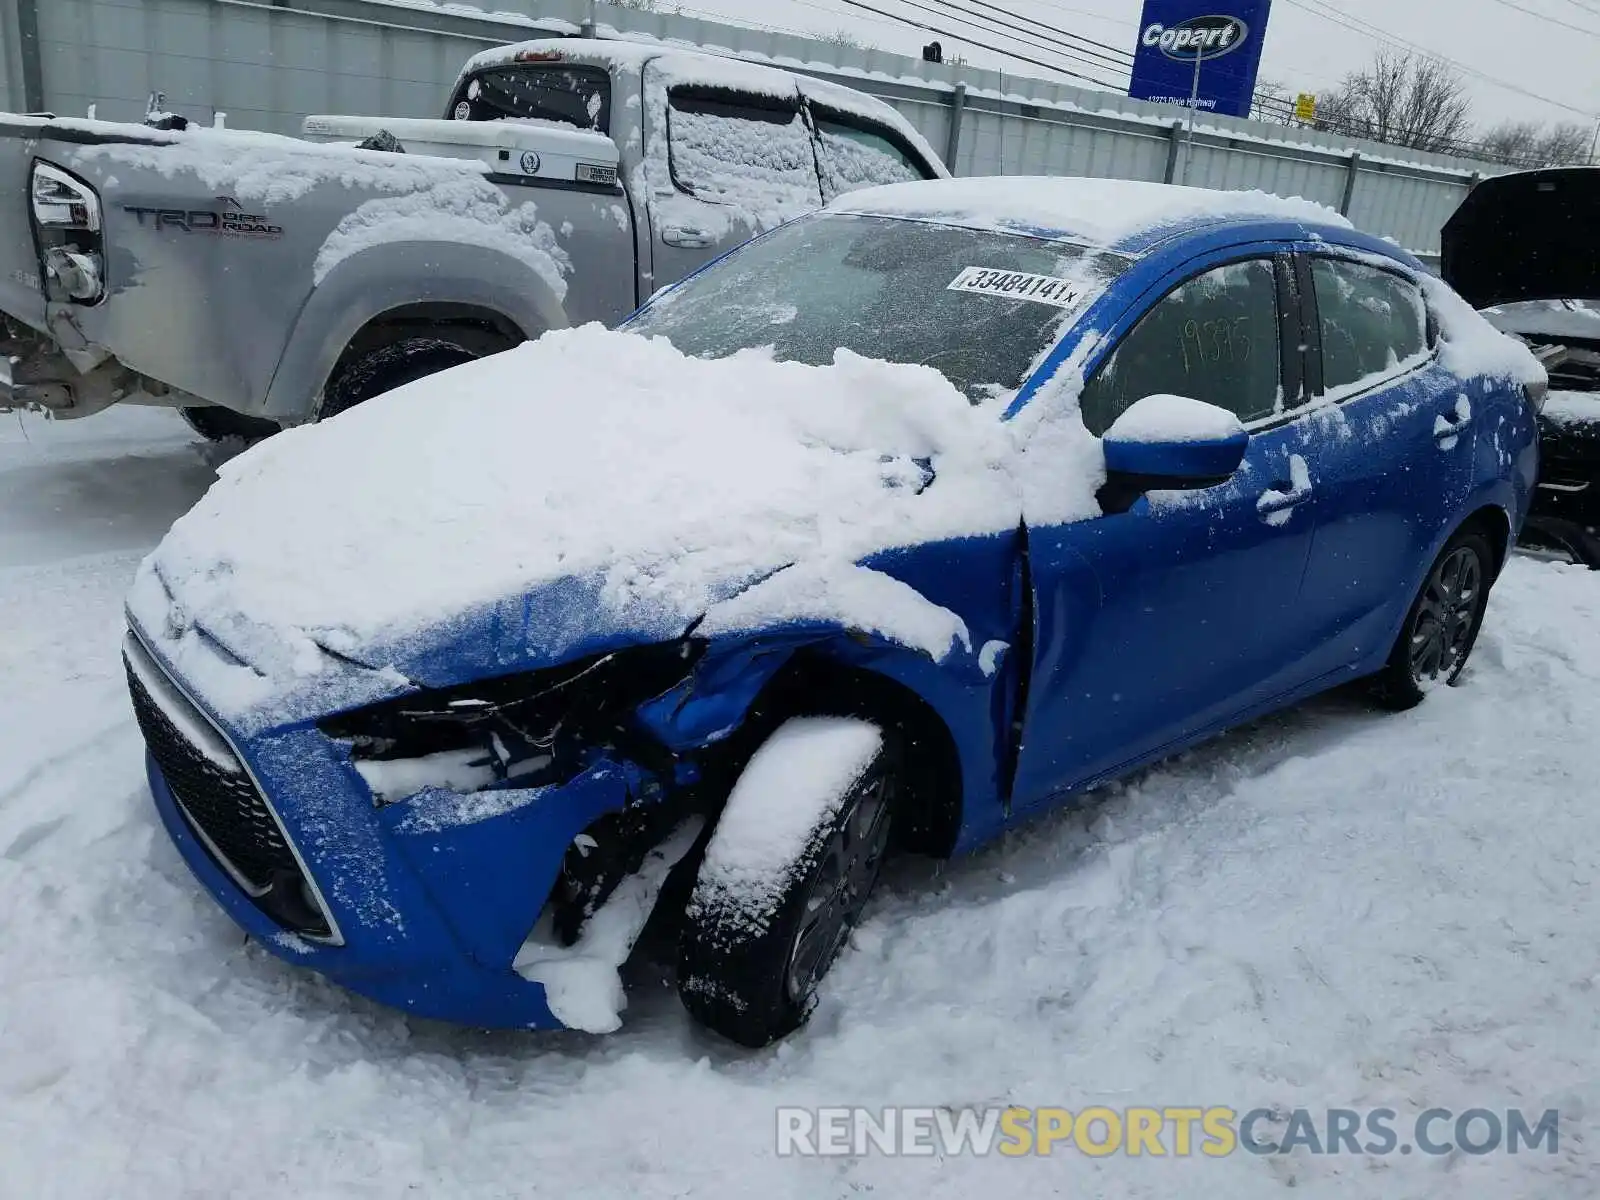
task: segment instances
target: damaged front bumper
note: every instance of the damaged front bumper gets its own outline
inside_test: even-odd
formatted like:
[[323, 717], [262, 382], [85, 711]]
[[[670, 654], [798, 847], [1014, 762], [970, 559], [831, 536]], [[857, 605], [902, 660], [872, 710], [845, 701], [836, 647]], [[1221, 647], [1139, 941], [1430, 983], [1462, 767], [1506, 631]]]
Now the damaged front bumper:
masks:
[[[614, 975], [648, 916], [666, 873], [694, 840], [691, 824], [675, 815], [667, 828], [672, 856], [656, 879], [624, 880], [586, 925], [576, 948], [554, 933], [557, 886], [567, 855], [617, 825], [617, 815], [669, 804], [658, 777], [621, 757], [598, 755], [568, 779], [542, 787], [501, 787], [469, 792], [431, 786], [404, 800], [378, 805], [351, 760], [350, 747], [308, 723], [237, 737], [192, 698], [140, 642], [128, 651], [137, 713], [146, 737], [149, 786], [168, 834], [193, 873], [241, 928], [287, 962], [312, 968], [353, 991], [414, 1015], [483, 1027], [613, 1029], [621, 990], [614, 986], [610, 1010], [582, 994]], [[214, 803], [214, 776], [223, 779], [227, 804]], [[591, 926], [604, 944], [589, 947]]]

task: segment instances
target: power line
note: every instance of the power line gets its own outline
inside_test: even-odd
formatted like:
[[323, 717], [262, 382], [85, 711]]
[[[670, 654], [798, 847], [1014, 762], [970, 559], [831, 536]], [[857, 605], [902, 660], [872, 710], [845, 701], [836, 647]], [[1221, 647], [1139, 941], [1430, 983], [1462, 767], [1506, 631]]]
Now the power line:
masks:
[[954, 33], [947, 29], [879, 9], [860, 0], [839, 0], [846, 5], [884, 17], [983, 49], [1089, 83], [1108, 91], [1121, 91], [1120, 85], [1073, 71], [1061, 66], [1019, 54], [1012, 50], [979, 41], [964, 34]]
[[1600, 7], [1596, 7], [1585, 0], [1565, 0], [1569, 3], [1583, 11], [1596, 15], [1600, 15]]
[[1592, 37], [1600, 38], [1600, 31], [1595, 30], [1571, 23], [1527, 7], [1513, 0], [1493, 0], [1503, 6], [1566, 29], [1586, 34]]
[[[933, 0], [940, 9], [924, 9], [988, 33], [994, 33], [1014, 40], [1031, 39], [1023, 44], [1056, 53], [1093, 67], [1127, 73], [1131, 68], [1131, 61], [1123, 61], [1094, 49], [1083, 48], [1071, 42], [1019, 26], [1014, 26], [986, 14], [958, 7], [949, 0]], [[949, 15], [957, 13], [967, 14], [976, 19], [988, 22], [996, 28], [975, 25], [959, 16]], [[900, 3], [919, 8], [923, 6], [910, 0], [899, 0]], [[949, 10], [950, 14], [941, 13], [941, 9]]]
[[1440, 60], [1476, 78], [1523, 96], [1593, 119], [1595, 113], [1532, 91], [1427, 48], [1408, 41], [1378, 27], [1334, 10], [1330, 11], [1318, 0], [1284, 0], [1291, 6], [1397, 49], [1407, 50]]
[[[1036, 18], [1024, 15], [985, 0], [966, 0], [974, 7], [1030, 24], [1049, 32], [1083, 44], [1087, 52], [1102, 51], [1119, 60], [1131, 64], [1135, 54], [1127, 50], [1047, 23]], [[943, 5], [954, 7], [953, 0], [937, 0]], [[985, 18], [993, 21], [998, 18]]]
[[[933, 8], [913, 0], [895, 0], [899, 4], [975, 29], [987, 35], [996, 35], [1019, 41], [1030, 49], [1038, 49], [1063, 56], [1088, 66], [1103, 69], [1109, 67], [1121, 71], [1128, 71], [1127, 65], [1107, 60], [1103, 54], [1089, 59], [1082, 55], [1089, 53], [1062, 41], [1003, 24], [981, 13], [968, 13], [972, 17], [1003, 26], [998, 29], [976, 23], [953, 14], [969, 11], [955, 8], [945, 0], [935, 0], [945, 8]], [[1036, 40], [1023, 42], [1023, 33]]]

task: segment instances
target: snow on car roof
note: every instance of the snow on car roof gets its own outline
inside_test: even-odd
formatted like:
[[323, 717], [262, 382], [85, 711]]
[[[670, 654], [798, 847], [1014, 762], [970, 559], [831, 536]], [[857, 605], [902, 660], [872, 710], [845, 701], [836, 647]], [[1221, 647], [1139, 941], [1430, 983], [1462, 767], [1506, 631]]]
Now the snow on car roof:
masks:
[[1349, 221], [1331, 208], [1300, 198], [1286, 198], [1259, 191], [1223, 191], [1128, 180], [1064, 177], [995, 176], [894, 184], [849, 193], [828, 206], [834, 211], [946, 221], [970, 227], [1007, 231], [1043, 232], [1104, 247], [1116, 247], [1150, 231], [1171, 226], [1206, 224], [1240, 218], [1281, 219], [1340, 229], [1354, 229]]

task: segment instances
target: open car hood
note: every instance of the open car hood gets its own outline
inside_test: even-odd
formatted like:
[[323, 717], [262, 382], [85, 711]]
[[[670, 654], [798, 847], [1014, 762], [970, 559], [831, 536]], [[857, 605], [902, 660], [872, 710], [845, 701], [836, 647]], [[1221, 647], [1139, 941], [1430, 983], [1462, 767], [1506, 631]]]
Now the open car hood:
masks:
[[1600, 251], [1595, 240], [1600, 231], [1600, 167], [1568, 167], [1517, 173], [1490, 178], [1477, 185], [1442, 229], [1442, 278], [1476, 308], [1529, 300], [1600, 299]]

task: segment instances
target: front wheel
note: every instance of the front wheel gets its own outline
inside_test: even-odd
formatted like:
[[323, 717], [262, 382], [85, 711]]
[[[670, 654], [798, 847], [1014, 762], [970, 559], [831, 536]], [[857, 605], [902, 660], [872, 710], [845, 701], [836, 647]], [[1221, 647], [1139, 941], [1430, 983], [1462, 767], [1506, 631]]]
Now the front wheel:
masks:
[[861, 915], [888, 850], [900, 776], [896, 744], [876, 724], [851, 718], [809, 717], [788, 720], [757, 751], [735, 785], [701, 863], [683, 925], [679, 959], [679, 991], [684, 1004], [696, 1020], [733, 1041], [751, 1047], [764, 1046], [802, 1025], [814, 1007], [817, 989]]
[[481, 354], [459, 341], [437, 336], [412, 336], [395, 341], [358, 355], [340, 366], [326, 387], [316, 413], [317, 420], [325, 420], [376, 396], [427, 376], [475, 360]]
[[269, 437], [281, 431], [281, 426], [276, 422], [263, 418], [253, 417], [218, 406], [192, 406], [179, 409], [181, 416], [191, 428], [209, 441], [218, 442], [236, 439], [252, 442]]
[[1474, 530], [1458, 531], [1440, 551], [1413, 603], [1386, 666], [1374, 680], [1374, 695], [1381, 705], [1399, 712], [1417, 706], [1436, 685], [1456, 685], [1476, 642], [1486, 607], [1494, 569], [1494, 552], [1486, 536]]

